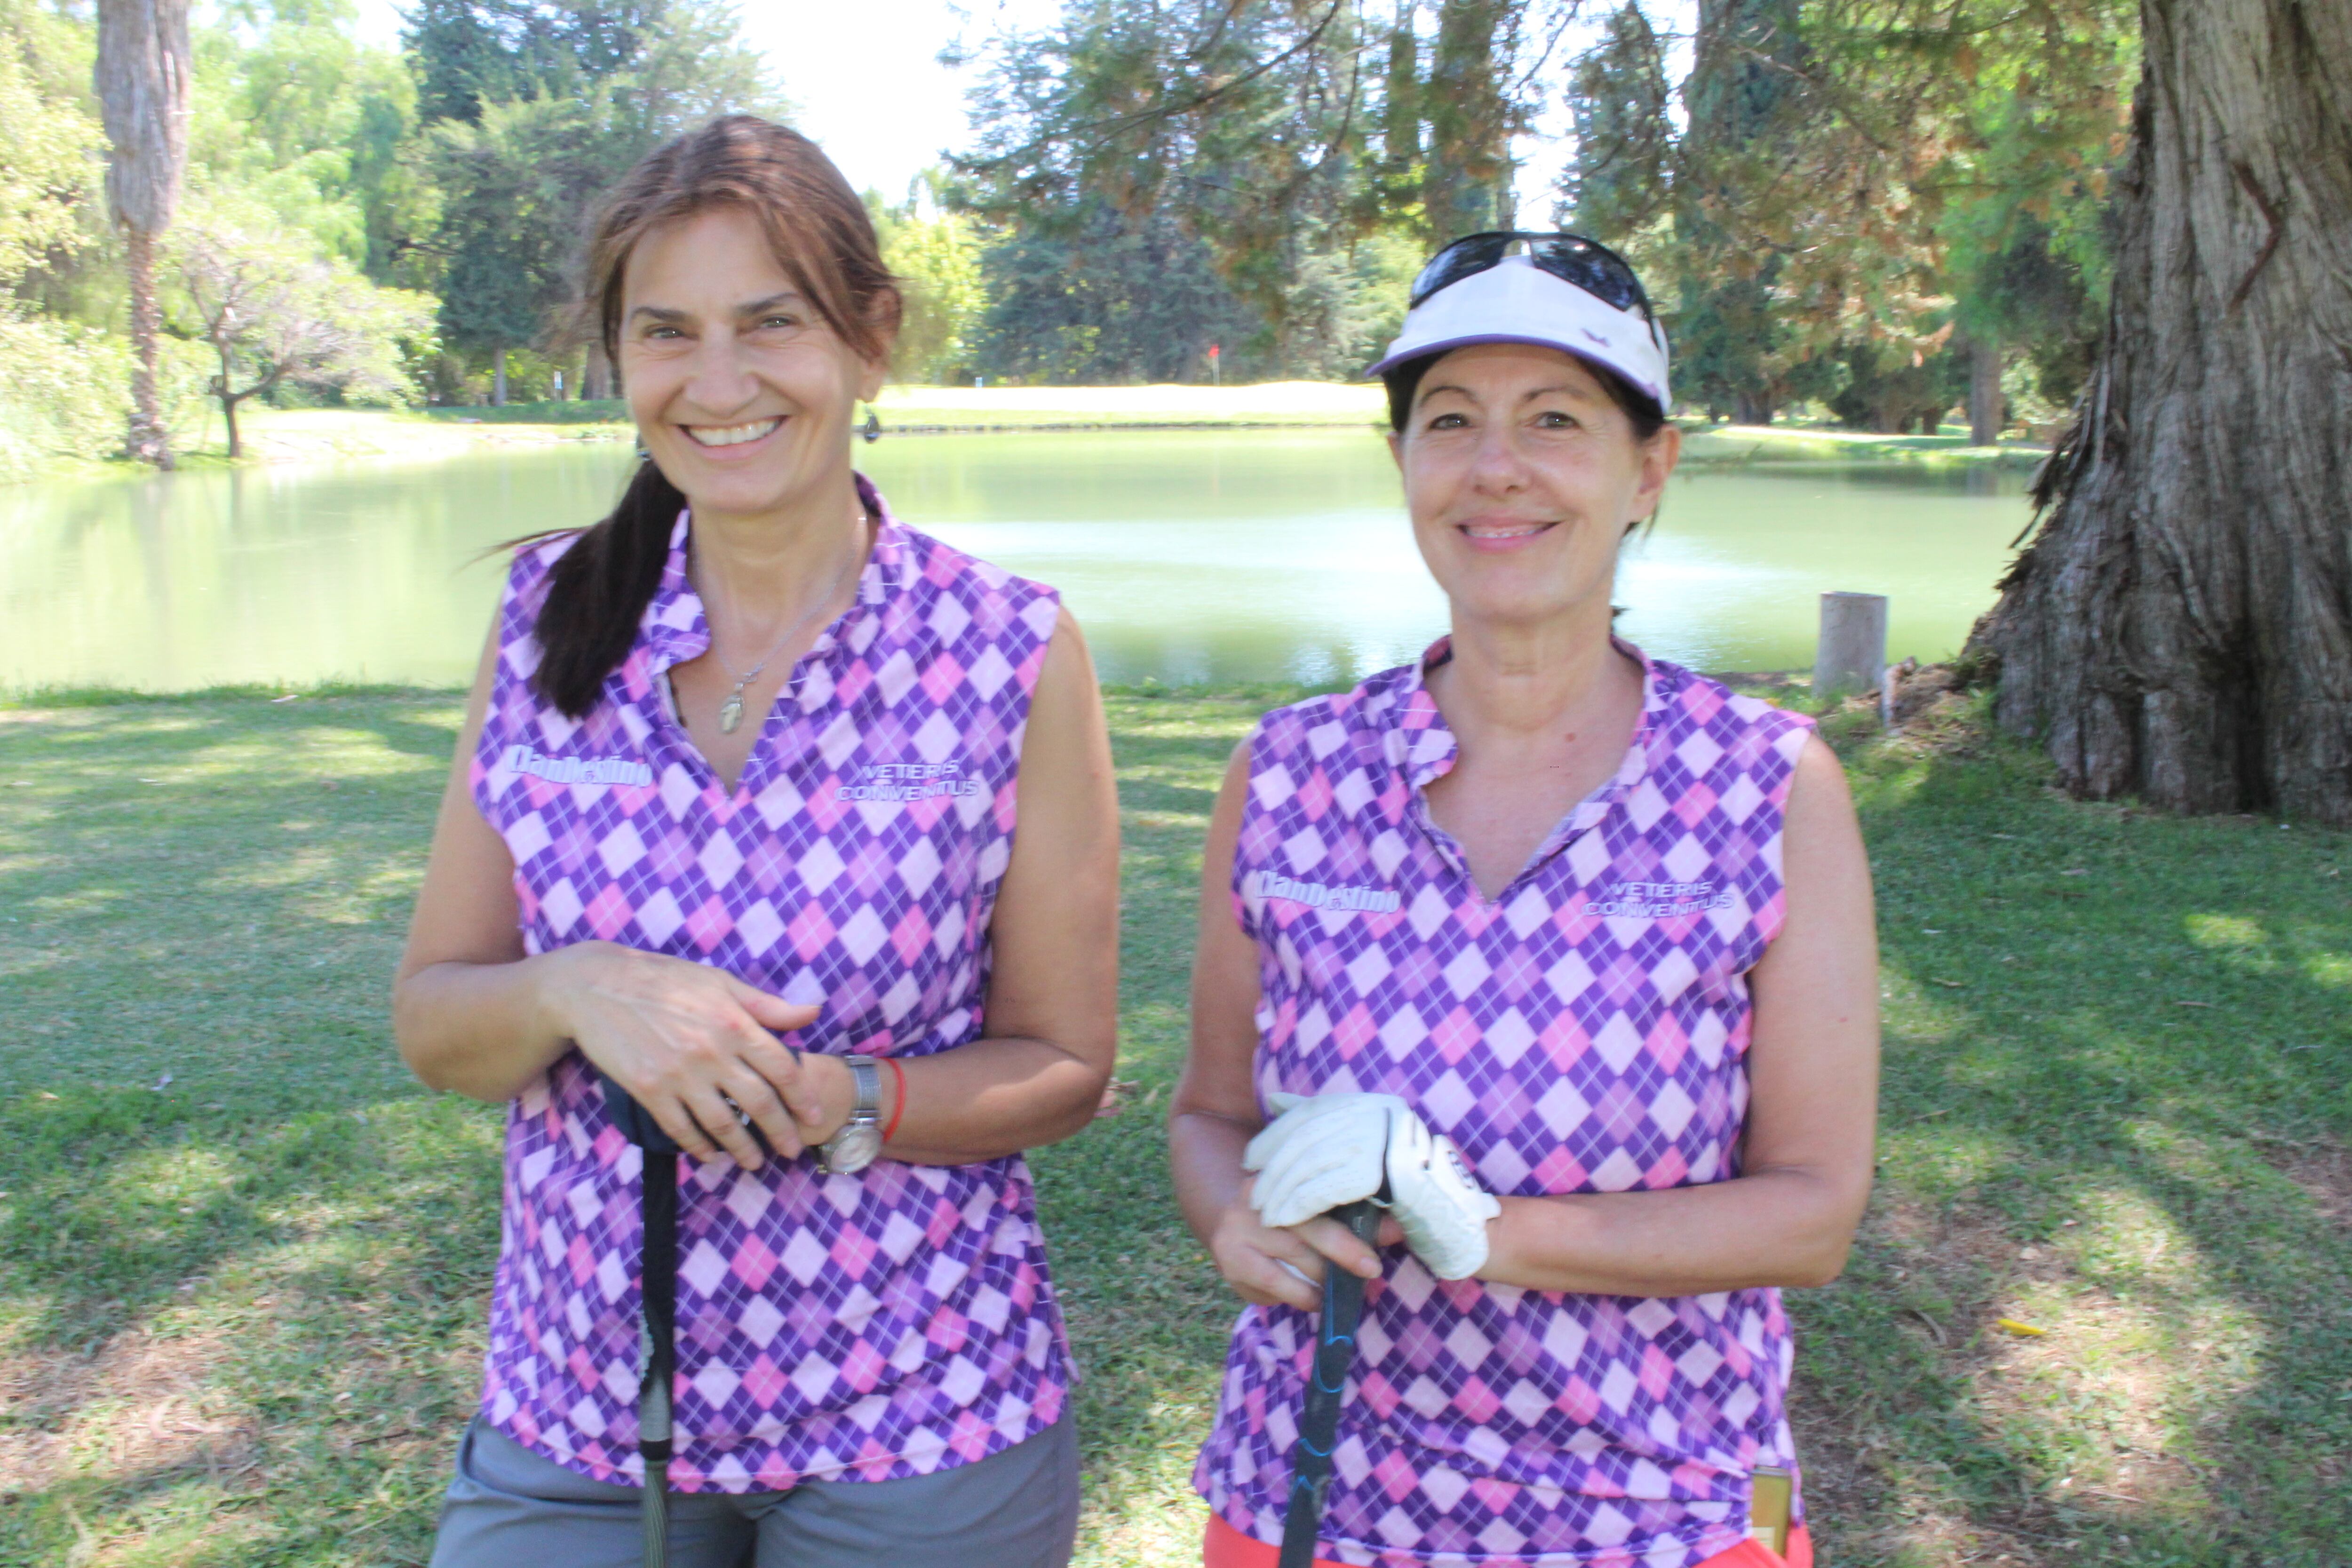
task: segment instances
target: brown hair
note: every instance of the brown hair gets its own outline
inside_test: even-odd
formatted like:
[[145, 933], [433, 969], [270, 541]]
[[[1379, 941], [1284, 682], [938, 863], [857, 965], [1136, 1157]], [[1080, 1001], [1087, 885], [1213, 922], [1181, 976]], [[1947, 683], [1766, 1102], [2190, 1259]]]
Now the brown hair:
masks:
[[[863, 204], [824, 152], [798, 132], [753, 116], [737, 113], [678, 137], [645, 157], [595, 209], [588, 226], [583, 289], [572, 318], [575, 338], [595, 337], [617, 361], [626, 267], [636, 244], [656, 229], [712, 208], [736, 207], [758, 221], [781, 268], [829, 328], [858, 356], [884, 361], [898, 329], [903, 302]], [[542, 698], [573, 719], [585, 718], [600, 700], [605, 679], [626, 658], [667, 561], [670, 533], [686, 500], [648, 457], [642, 461], [612, 514], [587, 529], [555, 564], [534, 631], [542, 654], [533, 684]]]

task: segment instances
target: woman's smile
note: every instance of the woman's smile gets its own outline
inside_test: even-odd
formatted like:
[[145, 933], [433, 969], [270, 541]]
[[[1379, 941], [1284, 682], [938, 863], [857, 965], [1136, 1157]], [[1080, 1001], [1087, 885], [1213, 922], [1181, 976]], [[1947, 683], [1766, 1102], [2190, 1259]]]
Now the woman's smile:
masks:
[[1456, 529], [1468, 542], [1472, 549], [1483, 552], [1502, 552], [1524, 548], [1532, 541], [1557, 527], [1559, 520], [1534, 520], [1507, 516], [1490, 516], [1472, 518], [1455, 525]]
[[707, 449], [748, 447], [761, 442], [780, 429], [786, 421], [782, 415], [763, 419], [727, 426], [680, 424], [677, 427], [698, 447]]

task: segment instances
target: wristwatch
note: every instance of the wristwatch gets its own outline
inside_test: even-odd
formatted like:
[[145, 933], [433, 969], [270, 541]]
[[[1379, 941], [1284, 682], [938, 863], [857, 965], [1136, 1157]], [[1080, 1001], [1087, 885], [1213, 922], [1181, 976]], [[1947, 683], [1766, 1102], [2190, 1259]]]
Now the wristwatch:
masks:
[[869, 1057], [855, 1055], [845, 1058], [856, 1085], [856, 1103], [848, 1121], [817, 1150], [818, 1169], [827, 1174], [858, 1173], [873, 1163], [881, 1151], [882, 1142], [877, 1118], [880, 1106], [880, 1074], [875, 1060]]

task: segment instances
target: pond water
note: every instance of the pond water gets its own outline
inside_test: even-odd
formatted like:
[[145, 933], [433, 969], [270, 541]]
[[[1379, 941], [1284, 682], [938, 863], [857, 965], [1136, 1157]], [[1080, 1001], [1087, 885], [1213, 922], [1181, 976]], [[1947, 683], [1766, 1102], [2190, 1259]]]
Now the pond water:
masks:
[[[457, 685], [471, 673], [499, 574], [477, 553], [504, 538], [593, 518], [610, 506], [631, 457], [627, 446], [606, 443], [492, 449], [425, 462], [375, 461], [0, 488], [0, 689], [100, 683], [155, 689], [331, 679]], [[1367, 431], [954, 435], [887, 440], [858, 453], [900, 517], [964, 549], [1056, 585], [1087, 628], [1105, 679], [1345, 680], [1406, 659], [1444, 628], [1444, 607], [1413, 550], [1385, 447]], [[2027, 511], [2021, 477], [1912, 467], [1756, 466], [1689, 469], [1675, 480], [1658, 526], [1627, 548], [1617, 585], [1624, 634], [1656, 654], [1714, 671], [1809, 668], [1821, 592], [1844, 589], [1891, 596], [1891, 656], [1947, 657], [1987, 605]]]

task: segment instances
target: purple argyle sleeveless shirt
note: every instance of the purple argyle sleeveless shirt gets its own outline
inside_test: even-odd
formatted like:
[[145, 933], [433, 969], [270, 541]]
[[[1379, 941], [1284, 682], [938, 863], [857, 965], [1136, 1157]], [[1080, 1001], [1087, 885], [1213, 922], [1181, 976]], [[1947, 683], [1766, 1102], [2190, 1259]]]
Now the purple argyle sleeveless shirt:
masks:
[[[712, 965], [824, 1013], [791, 1040], [808, 1050], [912, 1058], [957, 1048], [982, 1035], [991, 913], [1014, 833], [1016, 776], [1029, 702], [1058, 614], [1056, 595], [897, 524], [861, 479], [877, 537], [852, 609], [819, 637], [768, 717], [735, 791], [726, 791], [667, 712], [657, 674], [708, 649], [705, 614], [686, 576], [687, 519], [634, 646], [585, 721], [569, 720], [533, 694], [534, 623], [561, 541], [518, 556], [500, 612], [498, 668], [472, 774], [473, 799], [511, 851], [528, 952], [598, 938]], [[879, 1161], [857, 1175], [821, 1176], [808, 1157], [747, 1173], [732, 1163], [681, 1161], [675, 1489], [730, 1492], [789, 1489], [803, 1479], [895, 1479], [984, 1458], [1045, 1430], [1061, 1415], [1070, 1372], [1025, 1164], [1016, 1157], [949, 1168]], [[614, 1128], [583, 1057], [563, 1056], [509, 1108], [502, 1221], [482, 1409], [491, 1425], [537, 1452], [598, 1480], [641, 1482], [634, 1405], [639, 1373], [640, 1152]]]
[[[1662, 1189], [1733, 1177], [1746, 1109], [1751, 1011], [1746, 977], [1780, 926], [1782, 809], [1811, 724], [1666, 663], [1643, 660], [1646, 697], [1637, 735], [1618, 774], [1564, 819], [1496, 901], [1486, 900], [1422, 793], [1453, 766], [1456, 744], [1414, 665], [1266, 715], [1250, 745], [1247, 796], [1234, 870], [1238, 915], [1260, 954], [1258, 1091], [1396, 1093], [1455, 1142], [1492, 1192], [1525, 1195]], [[1758, 1289], [1667, 1300], [1562, 1293], [1433, 1278], [1408, 1251], [1392, 1247], [1368, 1289], [1357, 1366], [1347, 1388], [1320, 1554], [1357, 1564], [1604, 1565], [1685, 1568], [1743, 1541], [1751, 1468], [1794, 1463], [1783, 1404], [1792, 1345], [1777, 1291]], [[1277, 1542], [1313, 1331], [1310, 1314], [1251, 1307], [1236, 1323], [1218, 1419], [1196, 1469], [1196, 1485], [1227, 1523]]]

